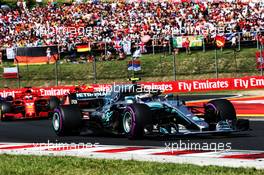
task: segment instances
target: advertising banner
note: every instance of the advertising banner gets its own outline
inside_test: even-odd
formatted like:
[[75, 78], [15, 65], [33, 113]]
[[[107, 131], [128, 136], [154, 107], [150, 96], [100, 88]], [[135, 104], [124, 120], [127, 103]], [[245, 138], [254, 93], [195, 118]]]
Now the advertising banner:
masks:
[[[231, 90], [247, 90], [264, 88], [264, 77], [260, 76], [252, 76], [254, 77], [232, 78], [215, 79], [197, 80], [181, 80], [177, 81], [157, 82], [140, 82], [144, 89], [158, 89], [166, 93], [189, 92], [199, 92]], [[56, 87], [32, 88], [42, 96], [62, 96], [68, 92], [72, 91], [77, 86], [60, 86]], [[107, 91], [111, 90], [111, 86], [114, 84], [93, 84], [85, 86], [96, 91]], [[21, 93], [23, 89], [0, 89], [0, 93], [1, 97], [5, 97], [10, 95], [13, 96], [17, 93]], [[117, 84], [128, 84], [126, 83], [114, 83]]]

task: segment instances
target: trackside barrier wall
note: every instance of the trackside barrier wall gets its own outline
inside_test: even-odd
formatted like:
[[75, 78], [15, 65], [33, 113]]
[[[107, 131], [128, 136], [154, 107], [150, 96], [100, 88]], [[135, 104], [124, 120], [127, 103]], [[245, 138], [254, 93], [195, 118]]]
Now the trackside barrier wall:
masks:
[[[205, 92], [209, 91], [230, 90], [246, 90], [259, 89], [264, 88], [264, 77], [260, 76], [250, 76], [252, 77], [234, 78], [211, 79], [201, 80], [190, 80], [176, 81], [154, 82], [140, 82], [143, 86], [143, 88], [152, 89], [159, 89], [165, 93], [188, 92]], [[62, 96], [66, 93], [72, 91], [77, 86], [53, 86], [51, 87], [36, 87], [32, 89], [40, 95], [43, 96]], [[93, 84], [91, 85], [87, 85], [87, 91], [110, 91], [112, 84]], [[3, 98], [10, 95], [13, 96], [17, 93], [23, 92], [23, 89], [0, 89], [0, 94]], [[119, 82], [115, 84], [120, 84]]]

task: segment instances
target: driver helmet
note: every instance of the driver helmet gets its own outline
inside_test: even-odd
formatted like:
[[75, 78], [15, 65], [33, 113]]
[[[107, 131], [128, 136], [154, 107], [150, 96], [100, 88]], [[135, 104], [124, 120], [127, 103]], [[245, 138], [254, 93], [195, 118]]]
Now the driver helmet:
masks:
[[136, 97], [139, 101], [140, 100], [144, 102], [147, 102], [152, 101], [153, 94], [147, 93], [145, 94], [136, 95]]
[[32, 93], [33, 92], [29, 89], [25, 91], [25, 94], [24, 99], [29, 100], [33, 99]]

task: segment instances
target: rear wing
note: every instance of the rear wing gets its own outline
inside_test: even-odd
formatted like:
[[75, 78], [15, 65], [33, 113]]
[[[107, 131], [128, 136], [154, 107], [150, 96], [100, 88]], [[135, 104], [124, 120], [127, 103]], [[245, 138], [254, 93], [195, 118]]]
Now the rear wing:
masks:
[[75, 96], [76, 100], [81, 101], [85, 100], [89, 100], [103, 98], [106, 96], [106, 92], [79, 92], [75, 93]]

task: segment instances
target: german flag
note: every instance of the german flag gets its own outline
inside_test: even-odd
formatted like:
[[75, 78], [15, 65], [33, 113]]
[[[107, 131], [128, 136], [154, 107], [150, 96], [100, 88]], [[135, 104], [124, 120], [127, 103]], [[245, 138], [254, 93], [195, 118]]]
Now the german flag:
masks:
[[45, 64], [50, 63], [48, 64], [54, 63], [58, 58], [58, 47], [56, 46], [45, 46], [43, 47], [23, 47], [17, 48], [16, 55], [15, 63], [22, 64], [20, 65], [33, 64]]
[[87, 52], [91, 50], [90, 43], [86, 44], [83, 44], [76, 46], [77, 52]]
[[224, 47], [225, 43], [225, 38], [226, 37], [217, 35], [215, 38], [216, 46], [220, 48], [223, 47]]

